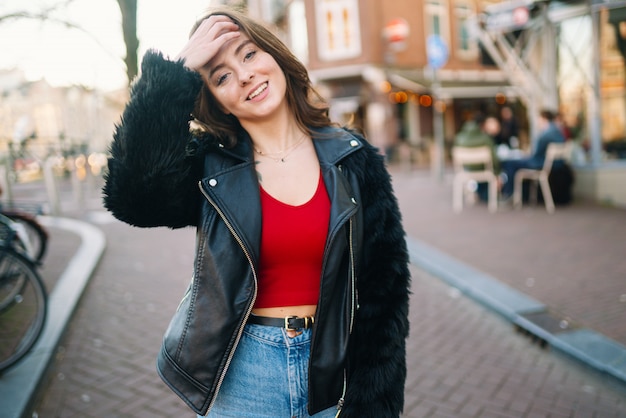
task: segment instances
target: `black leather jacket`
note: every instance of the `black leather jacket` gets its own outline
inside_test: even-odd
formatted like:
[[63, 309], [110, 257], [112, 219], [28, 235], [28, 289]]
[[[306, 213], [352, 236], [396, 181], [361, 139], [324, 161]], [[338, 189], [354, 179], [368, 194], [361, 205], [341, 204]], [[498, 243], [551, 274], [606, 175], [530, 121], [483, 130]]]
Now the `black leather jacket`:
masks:
[[[161, 377], [197, 414], [207, 414], [222, 382], [256, 297], [261, 221], [259, 189], [250, 142], [243, 132], [236, 146], [229, 149], [211, 141], [190, 137], [187, 124], [199, 86], [197, 77], [177, 63], [166, 61], [157, 54], [148, 53], [142, 65], [143, 75], [135, 84], [121, 123], [116, 130], [104, 190], [105, 206], [119, 219], [137, 226], [197, 227], [196, 254], [192, 280], [166, 332], [156, 366]], [[331, 203], [331, 214], [310, 356], [309, 413], [313, 414], [333, 405], [342, 405], [341, 417], [396, 417], [402, 408], [405, 375], [405, 339], [408, 333], [408, 257], [398, 208], [382, 158], [363, 138], [343, 129], [329, 127], [316, 131], [314, 143]]]

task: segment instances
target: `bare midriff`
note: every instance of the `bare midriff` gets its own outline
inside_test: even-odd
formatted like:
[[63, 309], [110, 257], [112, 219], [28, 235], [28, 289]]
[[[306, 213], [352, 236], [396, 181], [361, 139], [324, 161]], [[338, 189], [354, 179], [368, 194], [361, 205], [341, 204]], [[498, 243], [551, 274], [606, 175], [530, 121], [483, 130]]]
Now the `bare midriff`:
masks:
[[254, 315], [270, 317], [277, 318], [283, 318], [289, 316], [297, 316], [299, 317], [314, 316], [316, 311], [316, 305], [300, 305], [298, 306], [275, 307], [259, 308], [254, 308], [252, 312]]

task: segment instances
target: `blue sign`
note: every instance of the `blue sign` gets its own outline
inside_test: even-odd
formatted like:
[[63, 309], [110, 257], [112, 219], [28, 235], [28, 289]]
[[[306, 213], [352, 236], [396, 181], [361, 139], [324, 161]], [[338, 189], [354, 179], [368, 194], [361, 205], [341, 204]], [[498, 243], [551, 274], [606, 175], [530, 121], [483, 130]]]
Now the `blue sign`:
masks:
[[431, 68], [438, 69], [444, 66], [447, 62], [449, 54], [447, 45], [439, 35], [432, 34], [427, 39], [427, 52], [428, 62]]

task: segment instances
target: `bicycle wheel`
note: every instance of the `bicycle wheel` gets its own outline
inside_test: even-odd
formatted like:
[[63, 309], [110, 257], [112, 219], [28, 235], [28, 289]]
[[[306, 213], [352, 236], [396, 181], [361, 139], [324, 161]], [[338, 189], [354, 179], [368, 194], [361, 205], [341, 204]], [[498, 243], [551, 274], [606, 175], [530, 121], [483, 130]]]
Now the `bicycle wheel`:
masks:
[[26, 283], [26, 280], [24, 276], [16, 273], [12, 278], [7, 273], [6, 278], [0, 280], [0, 313], [18, 301]]
[[[0, 281], [0, 312], [2, 311], [14, 303], [16, 298], [18, 297], [25, 283], [24, 277], [20, 275], [16, 275], [13, 277], [8, 277], [4, 280]], [[4, 216], [0, 215], [0, 247], [4, 248], [9, 247], [23, 255], [27, 249], [19, 238], [17, 232], [14, 227], [16, 223]]]
[[28, 213], [14, 210], [3, 210], [2, 214], [6, 216], [15, 222], [22, 225], [28, 237], [29, 243], [29, 256], [34, 260], [40, 264], [47, 251], [48, 236], [48, 232], [37, 220], [34, 216]]
[[4, 301], [4, 306], [0, 313], [0, 372], [5, 370], [12, 366], [25, 356], [37, 341], [43, 329], [47, 314], [47, 294], [43, 283], [31, 261], [9, 248], [0, 247], [0, 301]]

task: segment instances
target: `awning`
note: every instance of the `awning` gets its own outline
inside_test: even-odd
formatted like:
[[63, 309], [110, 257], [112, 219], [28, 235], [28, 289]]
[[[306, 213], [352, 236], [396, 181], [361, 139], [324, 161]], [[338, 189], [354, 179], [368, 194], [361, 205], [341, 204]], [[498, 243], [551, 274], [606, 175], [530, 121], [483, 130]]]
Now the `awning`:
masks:
[[502, 94], [508, 97], [518, 97], [517, 89], [508, 83], [504, 74], [499, 70], [439, 70], [437, 74], [439, 85], [438, 92], [432, 91], [434, 80], [432, 70], [426, 69], [405, 70], [393, 69], [387, 69], [387, 79], [393, 86], [420, 94], [426, 93], [437, 94], [444, 99], [469, 98], [487, 98]]

